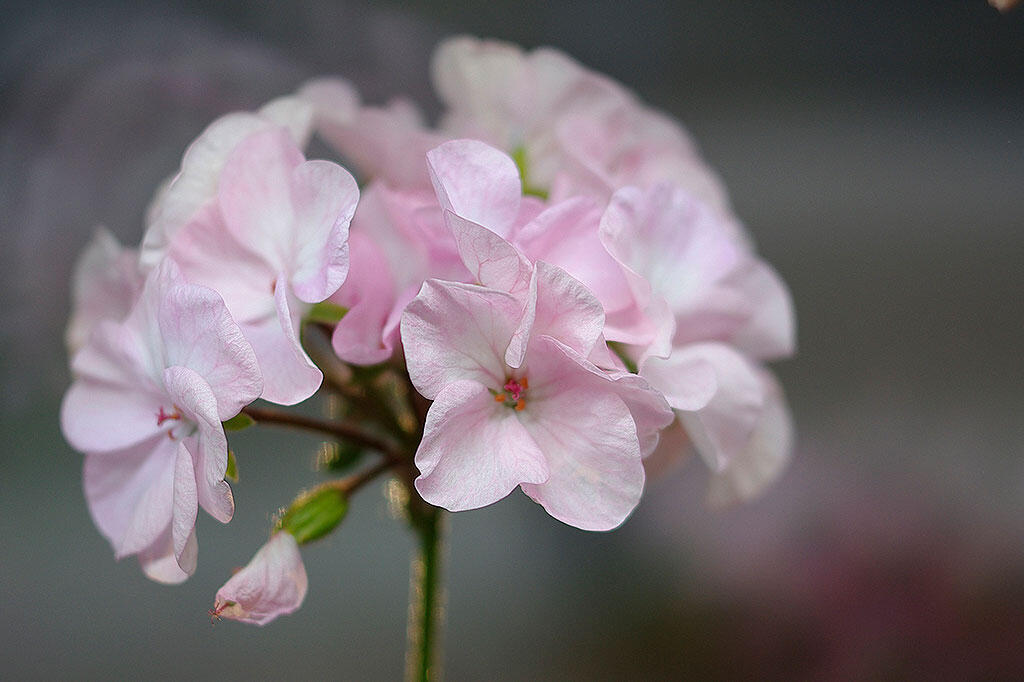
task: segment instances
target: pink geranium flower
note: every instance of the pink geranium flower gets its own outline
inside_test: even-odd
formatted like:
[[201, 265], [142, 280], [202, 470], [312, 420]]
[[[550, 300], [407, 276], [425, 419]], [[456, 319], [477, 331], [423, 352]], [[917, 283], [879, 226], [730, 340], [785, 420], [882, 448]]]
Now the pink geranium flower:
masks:
[[180, 582], [194, 571], [196, 558], [195, 521], [199, 505], [222, 523], [230, 520], [234, 507], [230, 489], [224, 479], [227, 463], [227, 446], [221, 422], [237, 414], [241, 408], [260, 395], [262, 382], [254, 353], [214, 290], [185, 283], [174, 262], [166, 261], [150, 274], [138, 299], [124, 322], [102, 321], [73, 361], [74, 382], [64, 397], [61, 414], [62, 428], [69, 444], [85, 453], [84, 482], [86, 498], [95, 523], [112, 544], [118, 558], [137, 554], [147, 576], [162, 582]]
[[447, 108], [440, 127], [452, 137], [477, 138], [518, 156], [523, 162], [527, 187], [548, 191], [553, 199], [591, 195], [605, 199], [618, 188], [628, 185], [646, 186], [665, 181], [676, 183], [709, 203], [726, 216], [730, 215], [726, 194], [718, 178], [701, 159], [688, 133], [674, 120], [643, 105], [628, 89], [606, 76], [593, 72], [558, 50], [542, 47], [528, 52], [510, 43], [459, 36], [442, 42], [435, 52], [431, 70], [436, 91]]
[[429, 182], [422, 156], [447, 138], [443, 135], [426, 127], [420, 113], [412, 103], [403, 99], [397, 99], [383, 107], [365, 106], [356, 91], [347, 81], [336, 78], [317, 78], [303, 85], [297, 96], [312, 105], [317, 133], [366, 179], [383, 183], [395, 189], [408, 190], [429, 189]]
[[[626, 187], [615, 193], [601, 221], [601, 237], [607, 248], [625, 268], [638, 300], [646, 301], [651, 310], [667, 310], [669, 317], [661, 317], [662, 342], [631, 348], [642, 376], [665, 395], [700, 453], [725, 484], [718, 486], [734, 495], [750, 496], [775, 477], [788, 457], [791, 438], [784, 400], [774, 381], [756, 362], [792, 354], [795, 336], [792, 304], [780, 278], [724, 225], [720, 215], [682, 189], [660, 183], [647, 190]], [[754, 442], [757, 429], [772, 433]]]
[[214, 607], [209, 613], [215, 618], [227, 618], [257, 625], [263, 625], [282, 615], [290, 614], [301, 606], [307, 591], [308, 579], [295, 538], [286, 531], [278, 531], [259, 550], [246, 566], [236, 572], [216, 593]]
[[[325, 161], [306, 161], [290, 134], [283, 127], [262, 127], [241, 139], [230, 151], [216, 175], [216, 193], [169, 237], [165, 251], [178, 262], [189, 280], [218, 290], [256, 353], [265, 381], [264, 399], [283, 404], [294, 404], [314, 394], [323, 376], [299, 344], [298, 325], [307, 304], [323, 301], [337, 290], [348, 273], [348, 229], [359, 195], [353, 176], [339, 166]], [[190, 182], [191, 175], [184, 169], [175, 183]]]
[[363, 192], [353, 220], [350, 234], [351, 266], [346, 282], [329, 300], [349, 310], [336, 326], [332, 340], [335, 351], [341, 359], [356, 364], [374, 364], [388, 360], [399, 341], [399, 325], [402, 311], [415, 296], [426, 279], [434, 277], [450, 280], [466, 280], [469, 276], [459, 257], [453, 237], [444, 226], [436, 197], [432, 191], [395, 189], [381, 182], [373, 182]]
[[634, 343], [649, 341], [654, 327], [639, 315], [636, 301], [621, 267], [607, 251], [600, 238], [601, 205], [589, 197], [576, 197], [551, 205], [522, 195], [521, 179], [514, 161], [506, 154], [482, 142], [471, 140], [453, 140], [430, 151], [426, 157], [445, 221], [457, 244], [461, 258], [476, 282], [513, 293], [522, 292], [529, 281], [533, 261], [542, 260], [560, 267], [582, 283], [598, 298], [605, 312], [605, 334], [608, 339]]
[[428, 281], [402, 317], [402, 336], [411, 379], [419, 392], [433, 401], [415, 461], [421, 473], [415, 486], [426, 501], [454, 511], [481, 507], [499, 500], [518, 486], [560, 521], [587, 530], [606, 530], [619, 526], [637, 504], [645, 481], [640, 456], [657, 442], [657, 431], [672, 419], [662, 400], [634, 377], [619, 382], [584, 359], [600, 338], [602, 313], [598, 301], [563, 271], [539, 262], [526, 301], [505, 292], [474, 285]]

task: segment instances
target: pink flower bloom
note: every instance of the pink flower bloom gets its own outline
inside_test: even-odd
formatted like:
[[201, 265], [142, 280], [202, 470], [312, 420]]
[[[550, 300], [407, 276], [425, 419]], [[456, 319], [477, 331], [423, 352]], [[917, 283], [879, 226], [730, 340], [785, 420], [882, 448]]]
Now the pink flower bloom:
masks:
[[300, 607], [306, 594], [308, 585], [307, 576], [295, 538], [287, 531], [278, 531], [259, 550], [247, 565], [235, 573], [216, 593], [214, 607], [209, 613], [216, 618], [227, 618], [257, 625], [263, 625], [282, 615], [290, 614]]
[[584, 359], [600, 338], [602, 312], [599, 303], [581, 285], [559, 269], [538, 262], [526, 301], [496, 289], [430, 280], [404, 312], [401, 331], [411, 380], [424, 396], [433, 400], [415, 461], [421, 473], [415, 485], [425, 500], [453, 511], [477, 508], [497, 501], [518, 486], [557, 519], [585, 530], [606, 530], [619, 526], [637, 504], [644, 484], [641, 456], [657, 442], [657, 431], [672, 420], [665, 402], [632, 374], [620, 380], [600, 370]]
[[777, 479], [788, 463], [793, 450], [794, 430], [791, 415], [780, 385], [771, 373], [762, 369], [758, 373], [764, 402], [757, 421], [744, 449], [735, 455], [729, 465], [723, 471], [714, 473], [709, 486], [707, 499], [709, 504], [716, 507], [721, 507], [752, 498]]
[[63, 433], [71, 445], [85, 453], [84, 490], [95, 523], [112, 544], [118, 558], [136, 554], [149, 578], [163, 582], [180, 582], [194, 571], [197, 551], [194, 528], [198, 505], [225, 524], [233, 515], [233, 498], [224, 477], [227, 466], [227, 444], [221, 424], [261, 394], [262, 383], [254, 355], [217, 293], [209, 289], [185, 283], [173, 262], [166, 261], [149, 275], [139, 298], [124, 322], [102, 321], [73, 361], [74, 382], [64, 397], [61, 416]]
[[[638, 301], [646, 301], [650, 311], [667, 310], [669, 317], [650, 312], [649, 317], [660, 322], [659, 342], [633, 348], [642, 376], [665, 395], [697, 448], [719, 479], [719, 488], [732, 495], [750, 496], [775, 476], [789, 456], [788, 416], [779, 389], [755, 361], [792, 354], [795, 336], [793, 310], [787, 289], [777, 275], [735, 238], [735, 232], [722, 227], [721, 216], [683, 190], [658, 184], [645, 191], [627, 186], [615, 193], [602, 219], [601, 236], [609, 251], [625, 266]], [[759, 427], [770, 435], [756, 436]]]
[[448, 107], [440, 128], [455, 137], [473, 137], [508, 151], [522, 150], [529, 164], [530, 173], [527, 179], [532, 186], [547, 188], [564, 164], [555, 138], [556, 124], [562, 116], [587, 103], [629, 99], [627, 92], [612, 80], [587, 70], [565, 54], [549, 48], [540, 48], [526, 54], [517, 46], [497, 41], [483, 41], [464, 36], [445, 40], [436, 50], [432, 65], [434, 86], [443, 103]]
[[736, 240], [734, 230], [723, 224], [722, 218], [689, 192], [666, 184], [658, 184], [646, 190], [630, 187], [619, 190], [612, 198], [601, 220], [601, 238], [607, 249], [627, 270], [638, 300], [659, 300], [665, 303], [676, 323], [670, 340], [675, 346], [691, 342], [717, 340], [729, 343], [756, 359], [771, 359], [792, 355], [795, 337], [793, 308], [788, 291], [778, 275], [743, 243]]
[[141, 289], [144, 278], [138, 266], [138, 253], [133, 249], [124, 249], [106, 228], [98, 228], [93, 237], [79, 258], [74, 271], [72, 286], [72, 312], [65, 337], [70, 357], [82, 347], [97, 324], [104, 320], [120, 321], [126, 317]]
[[348, 314], [336, 325], [332, 340], [335, 351], [341, 359], [356, 364], [374, 364], [388, 360], [399, 341], [399, 326], [402, 310], [416, 295], [425, 280], [432, 277], [455, 280], [468, 280], [468, 274], [459, 258], [453, 238], [441, 221], [440, 210], [433, 192], [395, 190], [380, 182], [373, 182], [365, 189], [353, 219], [350, 240], [352, 265], [345, 283], [330, 300], [348, 309]]
[[446, 40], [436, 50], [431, 70], [436, 90], [448, 110], [440, 127], [454, 137], [473, 137], [522, 156], [527, 170], [524, 180], [527, 186], [549, 191], [554, 200], [576, 195], [596, 195], [605, 198], [624, 185], [646, 186], [663, 180], [678, 183], [728, 217], [730, 213], [725, 192], [717, 177], [700, 158], [690, 137], [675, 120], [643, 106], [627, 89], [607, 77], [591, 71], [561, 52], [546, 47], [527, 52], [514, 45], [462, 36]]
[[323, 78], [310, 81], [301, 88], [297, 96], [313, 105], [317, 132], [367, 179], [384, 183], [393, 188], [406, 190], [429, 189], [429, 181], [423, 161], [425, 152], [444, 141], [446, 137], [426, 127], [418, 110], [408, 101], [401, 99], [395, 100], [385, 107], [370, 107], [362, 105], [358, 94], [348, 82], [334, 78]]
[[[339, 288], [348, 272], [348, 229], [359, 195], [353, 177], [341, 167], [325, 161], [305, 161], [290, 134], [279, 126], [259, 128], [236, 143], [216, 173], [215, 195], [200, 207], [169, 238], [166, 251], [181, 267], [189, 281], [217, 289], [257, 355], [265, 382], [264, 399], [283, 404], [294, 404], [312, 395], [322, 382], [322, 374], [305, 353], [298, 340], [299, 321], [306, 305], [324, 300]], [[171, 187], [192, 181], [189, 164]]]
[[189, 147], [184, 154], [180, 171], [162, 185], [147, 212], [147, 228], [140, 250], [140, 261], [146, 269], [155, 267], [163, 258], [174, 235], [206, 204], [216, 197], [221, 173], [230, 155], [245, 138], [254, 133], [275, 128], [285, 128], [298, 146], [304, 147], [312, 130], [313, 113], [312, 105], [297, 98], [280, 98], [267, 104], [257, 113], [239, 112], [228, 114], [211, 123]]
[[578, 197], [547, 205], [523, 196], [519, 173], [512, 159], [502, 152], [479, 141], [456, 139], [428, 152], [427, 158], [432, 178], [447, 224], [453, 235], [463, 261], [478, 283], [513, 293], [521, 293], [529, 281], [533, 261], [542, 260], [562, 268], [585, 285], [598, 298], [605, 311], [605, 334], [609, 340], [648, 344], [656, 331], [653, 324], [641, 315], [636, 298], [622, 267], [606, 250], [599, 233], [601, 205], [588, 197]]

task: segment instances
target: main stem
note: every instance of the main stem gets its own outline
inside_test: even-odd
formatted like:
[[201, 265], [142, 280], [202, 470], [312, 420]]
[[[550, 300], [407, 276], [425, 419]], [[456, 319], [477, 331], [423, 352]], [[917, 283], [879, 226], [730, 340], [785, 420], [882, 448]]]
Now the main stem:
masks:
[[421, 682], [441, 680], [441, 649], [440, 642], [444, 619], [443, 589], [440, 576], [443, 552], [443, 525], [442, 510], [427, 504], [417, 497], [415, 491], [411, 491], [410, 514], [412, 525], [418, 537], [419, 545], [413, 558], [410, 574], [410, 599], [408, 619], [408, 635], [406, 665], [406, 680]]

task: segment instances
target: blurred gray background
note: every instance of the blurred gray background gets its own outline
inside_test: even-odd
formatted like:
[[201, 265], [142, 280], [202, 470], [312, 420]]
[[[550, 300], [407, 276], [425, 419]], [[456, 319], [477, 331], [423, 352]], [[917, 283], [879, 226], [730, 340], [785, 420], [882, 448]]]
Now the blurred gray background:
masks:
[[270, 513], [321, 476], [313, 470], [314, 438], [252, 429], [231, 440], [240, 462], [236, 518], [227, 526], [199, 519], [200, 569], [185, 585], [169, 588], [146, 581], [133, 559], [118, 563], [88, 517], [80, 486], [81, 457], [60, 438], [56, 411], [69, 379], [62, 344], [70, 267], [96, 224], [105, 224], [129, 245], [141, 238], [143, 211], [157, 183], [177, 168], [183, 148], [215, 116], [284, 94], [312, 75], [335, 73], [353, 80], [371, 102], [405, 92], [435, 113], [427, 72], [432, 46], [444, 35], [464, 33], [561, 48], [683, 120], [730, 189], [737, 212], [793, 291], [799, 320], [799, 355], [776, 366], [789, 395], [800, 436], [795, 461], [781, 482], [752, 505], [711, 513], [701, 504], [707, 475], [695, 461], [653, 480], [632, 519], [612, 534], [588, 534], [563, 526], [519, 494], [487, 509], [451, 517], [446, 670], [450, 679], [732, 679], [755, 676], [794, 679], [1006, 679], [1024, 677], [1024, 360], [1024, 8], [1003, 16], [979, 0], [920, 2], [553, 2], [500, 0], [457, 9], [435, 2], [156, 3], [5, 3], [0, 6], [0, 440], [0, 678], [393, 679], [401, 677], [410, 535], [388, 515], [380, 488], [361, 492], [343, 529], [304, 552], [311, 587], [302, 611], [264, 628], [207, 622], [214, 591], [265, 540]]

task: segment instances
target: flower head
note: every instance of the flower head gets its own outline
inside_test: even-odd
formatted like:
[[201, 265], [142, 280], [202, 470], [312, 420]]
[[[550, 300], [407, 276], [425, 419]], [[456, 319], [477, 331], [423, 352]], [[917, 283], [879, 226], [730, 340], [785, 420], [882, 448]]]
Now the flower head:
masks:
[[[359, 194], [353, 177], [338, 165], [324, 161], [306, 161], [287, 128], [271, 124], [261, 118], [239, 114], [227, 117], [208, 128], [186, 155], [182, 170], [167, 192], [166, 205], [147, 233], [148, 250], [142, 256], [163, 252], [176, 260], [189, 280], [218, 290], [255, 352], [265, 379], [264, 399], [291, 405], [311, 396], [323, 378], [298, 341], [298, 324], [305, 305], [322, 301], [339, 289], [348, 272], [348, 229]], [[187, 192], [194, 185], [202, 190]]]
[[542, 262], [537, 265], [526, 298], [480, 286], [428, 281], [403, 316], [402, 333], [411, 380], [423, 395], [433, 400], [415, 461], [421, 473], [415, 486], [426, 501], [453, 510], [471, 509], [495, 502], [518, 486], [556, 518], [582, 529], [605, 530], [618, 526], [638, 503], [644, 479], [641, 457], [657, 440], [656, 432], [672, 419], [667, 406], [647, 386], [618, 380], [590, 364], [585, 358], [600, 338], [602, 312], [599, 304], [579, 283], [560, 270]]
[[196, 554], [194, 525], [199, 505], [221, 522], [230, 521], [234, 506], [230, 489], [224, 479], [227, 463], [227, 446], [221, 423], [261, 394], [262, 382], [253, 351], [215, 291], [185, 283], [173, 261], [166, 261], [149, 275], [140, 295], [124, 322], [102, 321], [72, 363], [75, 378], [62, 403], [62, 428], [69, 443], [86, 454], [84, 477], [86, 497], [95, 522], [114, 547], [118, 558], [136, 553], [149, 577], [164, 582], [181, 582], [194, 570]]

